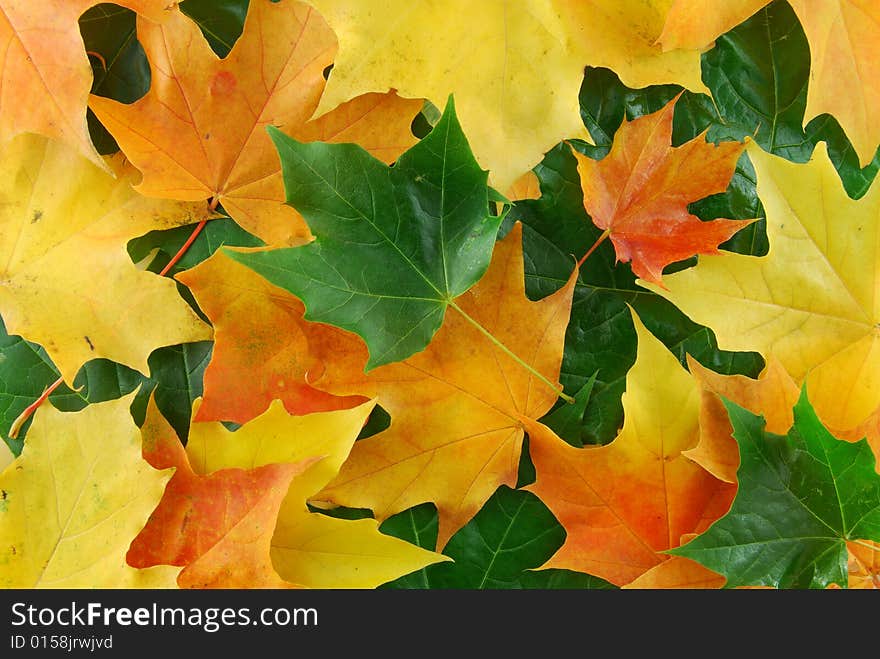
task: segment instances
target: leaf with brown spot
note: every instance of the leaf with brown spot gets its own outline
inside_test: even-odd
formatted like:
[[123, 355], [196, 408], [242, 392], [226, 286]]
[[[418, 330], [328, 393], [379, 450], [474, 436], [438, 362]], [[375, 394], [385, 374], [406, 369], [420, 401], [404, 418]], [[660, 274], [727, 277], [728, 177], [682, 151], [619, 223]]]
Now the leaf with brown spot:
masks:
[[214, 217], [205, 204], [145, 198], [131, 188], [137, 173], [120, 154], [106, 160], [110, 175], [59, 142], [31, 134], [20, 136], [4, 147], [0, 160], [0, 310], [8, 331], [42, 345], [69, 386], [82, 365], [92, 359], [105, 358], [147, 373], [149, 354], [158, 347], [209, 339], [212, 332], [181, 297], [173, 281], [137, 268], [125, 249], [131, 239], [151, 231], [184, 226]]

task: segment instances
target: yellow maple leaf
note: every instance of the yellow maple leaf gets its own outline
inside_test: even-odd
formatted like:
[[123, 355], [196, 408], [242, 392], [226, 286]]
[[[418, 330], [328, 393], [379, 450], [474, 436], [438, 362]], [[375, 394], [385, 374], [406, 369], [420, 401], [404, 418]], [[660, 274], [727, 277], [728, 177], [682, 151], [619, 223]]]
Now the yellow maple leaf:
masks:
[[[33, 132], [65, 142], [99, 167], [104, 168], [104, 162], [93, 146], [87, 128], [86, 109], [92, 74], [78, 25], [79, 15], [102, 0], [0, 0], [0, 145], [22, 133]], [[117, 4], [128, 7], [156, 21], [164, 20], [171, 0], [118, 0]]]
[[748, 150], [757, 171], [758, 194], [766, 209], [769, 254], [759, 257], [731, 254], [701, 256], [698, 265], [664, 278], [668, 291], [646, 282], [639, 283], [669, 299], [696, 322], [714, 329], [720, 349], [740, 351], [757, 350], [767, 357], [775, 357], [797, 382], [807, 381], [810, 399], [824, 424], [842, 431], [860, 425], [880, 407], [880, 188], [874, 186], [861, 200], [853, 201], [846, 194], [822, 144], [807, 164], [795, 164], [767, 154], [751, 143]]
[[280, 163], [265, 127], [273, 125], [302, 141], [357, 142], [388, 163], [416, 141], [409, 126], [423, 104], [422, 100], [402, 99], [391, 93], [364, 95], [316, 121], [309, 121], [324, 88], [323, 70], [332, 63], [337, 41], [326, 23], [307, 5], [289, 0], [282, 3], [256, 0], [250, 2], [242, 34], [226, 58], [218, 59], [194, 22], [175, 9], [162, 25], [140, 19], [137, 33], [151, 63], [152, 83], [147, 96], [129, 105], [93, 95], [88, 104], [144, 176], [137, 189], [145, 195], [183, 200], [216, 199], [237, 223], [269, 244], [294, 244], [310, 237], [308, 227], [296, 211], [286, 205]]
[[126, 551], [159, 501], [173, 470], [155, 471], [141, 456], [140, 432], [129, 414], [133, 394], [113, 401], [91, 405], [76, 413], [61, 413], [47, 403], [36, 412], [22, 454], [0, 474], [0, 579], [1, 588], [146, 588], [175, 587], [178, 568], [163, 566], [139, 570], [126, 565]]
[[423, 0], [396, 0], [353, 3], [346, 0], [310, 0], [339, 36], [340, 50], [316, 114], [320, 114], [364, 92], [395, 89], [401, 96], [427, 98], [442, 106], [450, 94], [454, 94], [458, 114], [477, 161], [490, 172], [490, 183], [500, 190], [507, 190], [517, 178], [539, 162], [545, 152], [563, 138], [588, 137], [580, 118], [578, 96], [585, 64], [613, 68], [627, 85], [634, 87], [675, 82], [701, 91], [699, 51], [663, 53], [655, 41], [662, 29], [668, 0], [542, 0], [526, 3], [503, 0], [450, 0], [440, 3]]
[[426, 566], [449, 558], [379, 532], [376, 519], [342, 520], [309, 511], [307, 504], [338, 472], [375, 403], [371, 401], [352, 409], [297, 416], [288, 415], [281, 401], [273, 401], [267, 411], [232, 433], [218, 422], [193, 422], [186, 452], [195, 472], [205, 474], [228, 468], [252, 469], [263, 465], [279, 463], [297, 463], [317, 457], [324, 457], [294, 479], [281, 506], [271, 544], [271, 560], [279, 576], [288, 583], [315, 588], [372, 588]]
[[212, 216], [205, 205], [144, 198], [132, 189], [131, 182], [139, 174], [118, 156], [106, 161], [116, 176], [111, 176], [60, 143], [31, 134], [19, 136], [6, 146], [0, 159], [0, 309], [8, 330], [43, 346], [69, 385], [84, 362], [101, 356], [146, 373], [148, 354], [159, 346], [209, 339], [212, 333], [180, 296], [173, 281], [136, 268], [125, 249], [129, 240], [150, 231], [170, 228], [197, 222]]

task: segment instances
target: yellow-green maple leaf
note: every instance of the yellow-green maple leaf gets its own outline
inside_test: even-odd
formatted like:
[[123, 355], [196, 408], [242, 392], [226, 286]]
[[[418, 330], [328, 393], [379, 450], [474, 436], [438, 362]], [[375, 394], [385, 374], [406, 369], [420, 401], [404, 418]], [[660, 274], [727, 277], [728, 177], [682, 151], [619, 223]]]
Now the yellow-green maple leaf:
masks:
[[175, 587], [178, 568], [159, 566], [141, 571], [125, 564], [128, 547], [158, 503], [173, 470], [155, 471], [141, 456], [140, 433], [129, 412], [133, 394], [117, 400], [91, 405], [76, 413], [61, 413], [47, 403], [36, 412], [22, 454], [0, 474], [0, 588], [146, 588]]
[[43, 346], [69, 385], [79, 369], [89, 359], [104, 357], [146, 373], [148, 354], [157, 347], [211, 338], [211, 332], [180, 296], [173, 281], [138, 269], [131, 261], [126, 250], [128, 240], [151, 231], [185, 225], [211, 217], [206, 205], [145, 198], [133, 190], [131, 183], [140, 175], [119, 156], [107, 160], [115, 178], [61, 144], [29, 133], [16, 138], [5, 147], [0, 158], [0, 312], [9, 330]]
[[295, 477], [281, 507], [271, 545], [272, 562], [279, 576], [287, 582], [313, 588], [372, 588], [426, 566], [449, 558], [379, 532], [375, 519], [349, 520], [335, 519], [309, 510], [306, 503], [336, 476], [375, 403], [370, 401], [352, 409], [297, 416], [288, 415], [281, 401], [271, 402], [267, 411], [233, 433], [217, 422], [193, 423], [186, 451], [194, 471], [203, 474], [229, 468], [250, 469], [273, 463], [293, 463], [324, 456], [304, 473]]
[[678, 83], [701, 91], [699, 51], [663, 52], [655, 41], [662, 29], [671, 0], [537, 0], [527, 3], [504, 0], [448, 0], [442, 3], [425, 0], [395, 0], [353, 3], [346, 0], [310, 0], [339, 36], [340, 50], [317, 112], [321, 114], [364, 92], [394, 89], [404, 97], [424, 97], [443, 107], [449, 94], [454, 94], [458, 115], [479, 164], [490, 171], [490, 182], [503, 191], [541, 160], [544, 153], [563, 138], [587, 137], [579, 114], [578, 95], [585, 65], [611, 67], [631, 87], [659, 83]]
[[876, 185], [858, 202], [848, 197], [823, 145], [819, 146], [808, 164], [795, 164], [767, 154], [751, 143], [748, 150], [757, 171], [758, 194], [766, 209], [770, 253], [761, 257], [732, 254], [702, 256], [696, 266], [664, 278], [669, 290], [640, 282], [670, 300], [694, 320], [715, 330], [721, 349], [741, 351], [758, 350], [766, 357], [776, 357], [797, 382], [806, 378], [811, 399], [825, 425], [844, 430], [860, 424], [880, 406], [880, 189]]

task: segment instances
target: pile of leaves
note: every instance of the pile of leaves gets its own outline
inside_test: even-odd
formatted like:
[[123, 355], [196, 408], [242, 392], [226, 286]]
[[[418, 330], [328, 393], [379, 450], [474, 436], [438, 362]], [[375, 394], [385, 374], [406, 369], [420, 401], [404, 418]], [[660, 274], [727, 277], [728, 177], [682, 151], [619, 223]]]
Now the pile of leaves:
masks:
[[87, 0], [0, 1], [0, 316], [0, 464], [0, 585], [6, 587], [221, 588], [877, 588], [880, 574], [880, 193], [872, 182], [880, 165], [880, 6], [861, 0], [481, 1], [120, 0], [113, 5]]

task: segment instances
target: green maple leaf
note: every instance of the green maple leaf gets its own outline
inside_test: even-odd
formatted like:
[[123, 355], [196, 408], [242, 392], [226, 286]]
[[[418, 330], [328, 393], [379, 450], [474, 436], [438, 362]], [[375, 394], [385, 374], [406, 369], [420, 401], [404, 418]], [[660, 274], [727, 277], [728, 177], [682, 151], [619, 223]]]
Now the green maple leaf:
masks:
[[729, 512], [691, 542], [667, 552], [693, 559], [728, 578], [726, 587], [760, 585], [781, 588], [824, 588], [833, 583], [846, 588], [848, 579], [846, 541], [851, 540], [880, 541], [880, 477], [875, 470], [875, 458], [865, 439], [852, 443], [836, 439], [822, 424], [811, 407], [804, 387], [794, 410], [794, 424], [785, 437], [766, 432], [764, 419], [728, 401], [724, 401], [739, 445], [741, 462], [737, 473], [739, 489]]
[[501, 217], [490, 215], [487, 173], [479, 167], [460, 128], [451, 96], [444, 113], [432, 132], [389, 167], [355, 144], [301, 143], [270, 127], [269, 131], [280, 156], [288, 205], [295, 207], [307, 221], [316, 240], [304, 246], [250, 254], [228, 253], [233, 258], [304, 300], [307, 319], [331, 324], [358, 334], [366, 341], [370, 355], [367, 369], [404, 359], [426, 347], [443, 320], [447, 307], [457, 308], [454, 299], [469, 289], [487, 271]]

